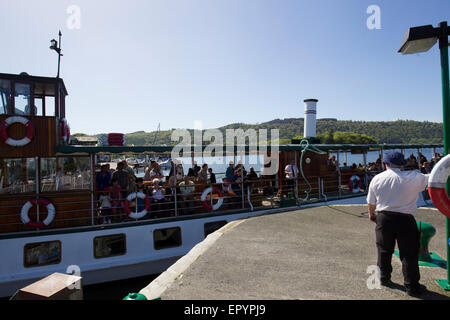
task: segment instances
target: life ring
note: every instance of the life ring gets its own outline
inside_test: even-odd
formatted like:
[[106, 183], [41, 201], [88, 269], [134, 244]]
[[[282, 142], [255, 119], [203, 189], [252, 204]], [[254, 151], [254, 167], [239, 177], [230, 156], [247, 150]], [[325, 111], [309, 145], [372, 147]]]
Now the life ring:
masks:
[[69, 144], [70, 140], [70, 128], [66, 119], [64, 117], [61, 121], [61, 136], [63, 137], [64, 143]]
[[[360, 177], [353, 175], [349, 180], [349, 189], [354, 193], [359, 193], [362, 186], [362, 182]], [[358, 182], [359, 180], [359, 184]]]
[[[150, 202], [149, 197], [142, 192], [134, 192], [129, 194], [124, 202], [124, 209], [127, 215], [131, 218], [135, 219], [139, 219], [145, 216], [149, 210], [150, 208]], [[145, 203], [145, 208], [139, 212], [135, 212], [131, 213], [129, 206], [131, 201], [136, 198], [144, 199]]]
[[[26, 145], [32, 141], [34, 137], [34, 127], [31, 121], [25, 117], [19, 116], [13, 116], [8, 118], [7, 118], [2, 122], [0, 130], [0, 135], [3, 141], [8, 145], [17, 147]], [[24, 125], [27, 129], [27, 133], [25, 137], [19, 140], [10, 138], [7, 133], [7, 127], [14, 123], [20, 123]]]
[[436, 208], [443, 214], [450, 219], [450, 200], [446, 192], [446, 186], [447, 180], [450, 174], [450, 155], [447, 155], [435, 164], [430, 174], [428, 182], [428, 191], [431, 199]]
[[[21, 210], [21, 219], [24, 224], [31, 227], [37, 228], [42, 228], [48, 226], [53, 220], [55, 216], [55, 209], [53, 205], [49, 200], [40, 198], [36, 198], [38, 199], [33, 199], [25, 203]], [[29, 210], [32, 206], [37, 204], [38, 205], [42, 205], [46, 206], [48, 212], [47, 217], [44, 221], [35, 222], [31, 221], [28, 215]]]
[[[211, 211], [212, 210], [214, 211], [220, 208], [223, 202], [223, 195], [221, 191], [217, 188], [213, 187], [207, 187], [203, 192], [201, 196], [201, 202], [203, 206], [207, 209]], [[209, 193], [217, 193], [219, 197], [217, 203], [212, 206], [206, 201], [206, 198]]]

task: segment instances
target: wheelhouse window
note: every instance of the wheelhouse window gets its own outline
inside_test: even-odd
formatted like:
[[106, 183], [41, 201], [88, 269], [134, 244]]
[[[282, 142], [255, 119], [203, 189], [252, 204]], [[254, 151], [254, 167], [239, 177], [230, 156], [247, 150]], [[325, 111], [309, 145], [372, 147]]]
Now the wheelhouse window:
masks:
[[10, 107], [11, 109], [11, 85], [10, 81], [0, 79], [0, 114], [10, 114], [11, 112]]
[[51, 241], [47, 242], [34, 243], [26, 244], [24, 250], [24, 267], [35, 267], [47, 265], [60, 263], [61, 259], [61, 241]]
[[15, 83], [15, 91], [14, 106], [15, 108], [14, 113], [17, 115], [33, 115], [37, 113], [34, 105], [31, 100], [31, 88], [30, 84], [19, 83]]
[[90, 186], [90, 172], [89, 157], [58, 157], [56, 158], [41, 158], [41, 169], [40, 173], [41, 181], [41, 192], [76, 190], [88, 190]]
[[94, 254], [95, 258], [104, 258], [113, 256], [124, 255], [126, 252], [126, 238], [125, 234], [116, 234], [114, 235], [101, 236], [94, 238]]
[[154, 248], [157, 250], [164, 249], [181, 246], [182, 242], [181, 235], [181, 230], [178, 226], [173, 228], [161, 229], [155, 230], [153, 235], [154, 241]]
[[22, 158], [20, 159], [0, 159], [0, 194], [32, 193], [36, 191], [36, 162], [35, 158]]

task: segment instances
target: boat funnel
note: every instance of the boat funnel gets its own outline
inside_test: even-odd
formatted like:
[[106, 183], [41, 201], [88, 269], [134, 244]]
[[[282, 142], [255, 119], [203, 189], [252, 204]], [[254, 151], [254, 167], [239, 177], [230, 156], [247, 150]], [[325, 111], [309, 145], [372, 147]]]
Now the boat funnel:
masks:
[[316, 105], [318, 101], [317, 99], [305, 99], [304, 101], [305, 105], [305, 109], [304, 130], [304, 138], [315, 137], [316, 137], [316, 116], [317, 112], [316, 109]]

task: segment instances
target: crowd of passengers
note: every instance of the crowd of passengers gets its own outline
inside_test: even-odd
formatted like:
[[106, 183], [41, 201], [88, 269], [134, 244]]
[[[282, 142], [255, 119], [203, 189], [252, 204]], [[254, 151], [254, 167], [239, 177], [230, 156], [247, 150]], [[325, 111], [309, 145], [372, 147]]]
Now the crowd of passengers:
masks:
[[[357, 179], [355, 180], [361, 181], [360, 185], [362, 189], [366, 188], [374, 176], [385, 170], [382, 160], [381, 154], [375, 162], [370, 162], [367, 166], [363, 166], [360, 162], [358, 165], [354, 163], [349, 167], [345, 161], [341, 167], [335, 157], [335, 156], [330, 157], [328, 161], [329, 168], [338, 169], [342, 172], [347, 170], [353, 173], [349, 180]], [[409, 157], [406, 159], [407, 163], [403, 170], [420, 170], [424, 174], [430, 174], [434, 166], [434, 165], [444, 156], [436, 152], [429, 161], [423, 154], [419, 152], [417, 157], [411, 153]], [[368, 182], [366, 185], [366, 178], [367, 177]]]
[[[243, 165], [239, 163], [235, 167], [234, 162], [230, 162], [225, 174], [222, 185], [217, 183], [216, 176], [212, 169], [205, 163], [200, 168], [194, 160], [192, 167], [185, 173], [181, 162], [171, 162], [172, 166], [168, 176], [164, 175], [157, 161], [152, 161], [150, 166], [146, 169], [143, 177], [136, 177], [134, 170], [123, 160], [117, 164], [117, 169], [112, 171], [109, 164], [104, 164], [96, 175], [95, 180], [98, 197], [98, 207], [102, 223], [111, 223], [113, 219], [124, 215], [123, 205], [126, 198], [132, 193], [141, 192], [148, 196], [150, 203], [150, 210], [144, 218], [160, 218], [174, 215], [176, 196], [179, 210], [179, 214], [190, 214], [194, 212], [195, 196], [199, 197], [200, 193], [209, 186], [217, 187], [221, 185], [223, 191], [237, 197], [242, 197], [242, 185], [245, 191], [252, 186], [252, 180], [257, 180], [258, 176], [253, 167], [247, 172]], [[145, 208], [145, 200], [135, 197], [131, 202], [131, 206], [138, 212]]]

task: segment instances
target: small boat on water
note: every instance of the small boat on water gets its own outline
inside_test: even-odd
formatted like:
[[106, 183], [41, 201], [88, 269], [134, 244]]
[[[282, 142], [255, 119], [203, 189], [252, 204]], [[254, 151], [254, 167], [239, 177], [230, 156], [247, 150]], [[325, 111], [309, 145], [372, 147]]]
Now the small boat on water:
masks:
[[[146, 186], [148, 193], [141, 191], [131, 192], [121, 189], [99, 189], [95, 178], [101, 171], [101, 160], [116, 161], [117, 157], [139, 164], [150, 156], [166, 154], [168, 158], [160, 162], [161, 168], [170, 168], [171, 146], [92, 146], [70, 145], [65, 99], [68, 94], [64, 81], [60, 78], [7, 74], [0, 74], [0, 297], [10, 296], [17, 290], [54, 272], [70, 273], [75, 272], [81, 275], [85, 285], [161, 273], [208, 235], [231, 221], [263, 214], [287, 210], [324, 201], [354, 203], [363, 201], [372, 172], [349, 169], [341, 170], [329, 164], [329, 153], [348, 152], [363, 154], [373, 150], [429, 147], [434, 148], [442, 145], [317, 145], [309, 149], [298, 143], [279, 146], [279, 172], [268, 175], [264, 171], [252, 180], [243, 178], [220, 183], [194, 182], [187, 193], [180, 181], [177, 186], [163, 185], [162, 199], [154, 202], [149, 196], [158, 186]], [[286, 179], [284, 169], [293, 160], [302, 173], [291, 179]], [[357, 192], [349, 189], [348, 182], [355, 173], [362, 179]], [[112, 203], [112, 207], [104, 207], [101, 197], [114, 192], [119, 195]], [[105, 223], [105, 217], [109, 217], [111, 223]], [[251, 152], [247, 146], [245, 153]]]

